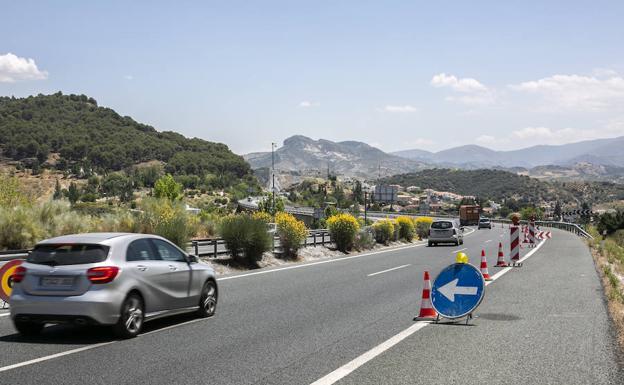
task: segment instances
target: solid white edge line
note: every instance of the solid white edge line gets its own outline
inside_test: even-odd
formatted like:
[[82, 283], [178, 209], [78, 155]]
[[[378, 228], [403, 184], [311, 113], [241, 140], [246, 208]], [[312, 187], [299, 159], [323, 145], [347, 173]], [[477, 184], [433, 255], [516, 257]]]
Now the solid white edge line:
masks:
[[9, 313], [2, 313], [4, 314], [0, 314], [0, 318], [1, 317], [9, 316], [11, 314]]
[[412, 265], [410, 264], [406, 264], [400, 266], [373, 273], [366, 275], [369, 277], [384, 273], [396, 270], [410, 266]]
[[[277, 271], [286, 270], [327, 263], [373, 255], [425, 245], [425, 243], [411, 245], [398, 247], [365, 254], [360, 254], [353, 256], [316, 262], [308, 264], [290, 266], [282, 268], [240, 275], [221, 278], [217, 280], [222, 280], [240, 278], [247, 276], [270, 273]], [[89, 350], [119, 342], [119, 340], [115, 340], [86, 346], [34, 359], [6, 366], [0, 368], [0, 372], [2, 372], [50, 360], [60, 357], [77, 353]], [[196, 319], [184, 323], [178, 324], [144, 333], [138, 336], [139, 337], [167, 330], [207, 319]], [[389, 345], [386, 349], [401, 341], [397, 340], [393, 345]], [[474, 230], [466, 235], [472, 234], [475, 230]], [[2, 316], [6, 316], [10, 314], [2, 314]], [[422, 329], [427, 323], [423, 323]], [[416, 329], [409, 334], [413, 334]], [[403, 339], [410, 335], [408, 334]]]
[[[381, 354], [411, 335], [429, 325], [430, 321], [417, 321], [416, 323], [373, 348], [346, 364], [314, 382], [310, 385], [332, 385], [348, 375], [363, 365]], [[505, 269], [492, 276], [492, 281], [486, 281], [486, 286], [492, 283], [499, 278], [512, 269], [514, 267], [504, 268]], [[546, 242], [541, 242], [532, 250], [519, 260], [520, 263], [531, 257]]]

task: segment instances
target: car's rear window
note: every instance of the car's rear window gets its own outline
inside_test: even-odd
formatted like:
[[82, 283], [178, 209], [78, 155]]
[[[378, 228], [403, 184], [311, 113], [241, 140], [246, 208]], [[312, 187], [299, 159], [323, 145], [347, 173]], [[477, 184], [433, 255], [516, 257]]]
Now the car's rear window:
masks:
[[480, 222], [490, 222], [490, 220], [486, 218], [487, 219], [480, 219]]
[[436, 229], [448, 229], [452, 228], [452, 222], [442, 221], [440, 222], [433, 222], [431, 226], [431, 228]]
[[88, 244], [46, 244], [46, 245], [37, 245], [27, 258], [27, 262], [38, 264], [42, 264], [54, 266], [61, 265], [88, 264], [101, 262], [105, 260], [108, 254], [109, 248], [108, 246]]

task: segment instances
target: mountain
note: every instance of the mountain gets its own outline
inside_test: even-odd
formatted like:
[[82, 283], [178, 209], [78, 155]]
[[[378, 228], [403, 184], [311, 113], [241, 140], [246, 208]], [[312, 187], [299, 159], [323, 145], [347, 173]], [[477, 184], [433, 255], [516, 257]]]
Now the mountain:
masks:
[[395, 184], [406, 186], [417, 186], [423, 189], [430, 188], [439, 191], [447, 191], [463, 195], [471, 195], [500, 202], [504, 199], [513, 199], [530, 202], [553, 201], [558, 200], [565, 204], [598, 203], [624, 199], [624, 185], [606, 182], [584, 182], [580, 181], [568, 182], [563, 182], [540, 180], [526, 176], [506, 171], [486, 169], [470, 170], [446, 169], [430, 169], [417, 172], [391, 176], [382, 179], [380, 183]]
[[98, 106], [95, 99], [82, 95], [64, 95], [60, 92], [52, 95], [41, 95], [24, 98], [0, 97], [0, 155], [21, 164], [40, 164], [61, 170], [90, 169], [102, 173], [118, 170], [140, 163], [155, 160], [163, 162], [167, 172], [201, 176], [213, 174], [226, 184], [244, 177], [251, 177], [251, 169], [242, 157], [231, 152], [226, 145], [195, 138], [190, 139], [174, 132], [160, 132], [148, 125], [139, 123], [128, 117], [121, 116], [111, 109]]
[[[301, 135], [297, 135], [284, 140], [283, 145], [274, 152], [275, 168], [281, 173], [297, 173], [310, 176], [326, 175], [328, 168], [330, 173], [346, 176], [368, 178], [377, 175], [390, 175], [423, 169], [426, 165], [421, 162], [388, 154], [363, 142], [351, 141], [335, 142], [323, 139], [315, 140]], [[270, 152], [248, 154], [244, 156], [253, 169], [270, 168], [272, 160]]]
[[522, 167], [529, 168], [546, 165], [572, 166], [578, 163], [590, 163], [596, 165], [600, 165], [616, 167], [624, 167], [624, 154], [621, 150], [624, 146], [624, 136], [615, 138], [591, 140], [561, 145], [538, 145], [522, 149], [510, 151], [496, 151], [481, 146], [471, 145], [457, 147], [433, 153], [420, 150], [406, 150], [395, 152], [391, 154], [434, 164], [467, 168], [490, 167]]

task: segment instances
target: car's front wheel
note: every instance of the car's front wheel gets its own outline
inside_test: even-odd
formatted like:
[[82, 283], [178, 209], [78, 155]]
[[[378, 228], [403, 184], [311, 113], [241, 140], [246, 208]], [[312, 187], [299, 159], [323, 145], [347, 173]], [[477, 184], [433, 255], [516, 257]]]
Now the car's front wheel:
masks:
[[39, 334], [42, 330], [45, 324], [20, 321], [15, 321], [14, 324], [15, 327], [20, 334], [24, 336], [35, 336]]
[[118, 322], [114, 326], [114, 331], [117, 336], [121, 338], [132, 338], [138, 335], [142, 329], [144, 321], [144, 304], [142, 299], [137, 293], [131, 293], [124, 301], [121, 308], [121, 313]]
[[214, 315], [216, 311], [218, 296], [217, 287], [214, 281], [210, 280], [204, 284], [201, 293], [198, 314], [201, 317], [210, 317]]

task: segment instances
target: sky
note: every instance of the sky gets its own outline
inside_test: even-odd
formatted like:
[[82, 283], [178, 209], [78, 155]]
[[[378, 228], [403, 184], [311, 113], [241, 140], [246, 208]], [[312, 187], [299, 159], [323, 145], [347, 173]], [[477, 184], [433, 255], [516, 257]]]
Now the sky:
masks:
[[163, 130], [227, 144], [236, 153], [270, 151], [271, 145], [297, 133], [318, 139], [363, 141], [387, 151], [417, 148], [434, 151], [468, 143], [500, 150], [624, 135], [624, 1], [337, 1], [51, 1], [0, 1], [0, 95], [19, 97], [56, 92], [86, 94], [121, 114]]

